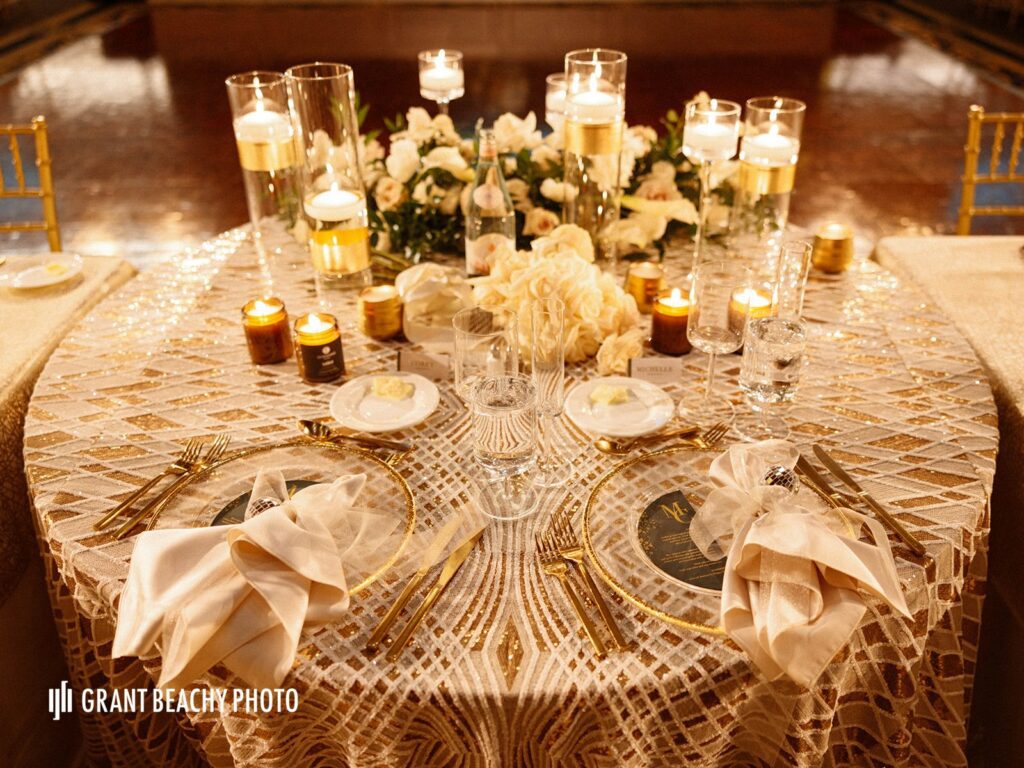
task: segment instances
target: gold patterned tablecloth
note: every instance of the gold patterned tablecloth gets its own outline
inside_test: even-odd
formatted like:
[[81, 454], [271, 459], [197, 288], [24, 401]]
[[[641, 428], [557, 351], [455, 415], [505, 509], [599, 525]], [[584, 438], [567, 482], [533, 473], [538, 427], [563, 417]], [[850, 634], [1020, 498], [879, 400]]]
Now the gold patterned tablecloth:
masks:
[[[998, 435], [991, 393], [974, 353], [940, 310], [915, 289], [882, 271], [811, 283], [808, 295], [811, 363], [791, 418], [798, 442], [822, 441], [912, 528], [930, 552], [923, 563], [898, 554], [898, 569], [914, 616], [910, 622], [873, 603], [862, 626], [810, 692], [785, 682], [765, 683], [729, 640], [668, 625], [613, 596], [613, 609], [636, 649], [596, 662], [560, 592], [535, 566], [533, 535], [546, 516], [491, 527], [397, 664], [366, 657], [361, 646], [395, 594], [399, 570], [359, 598], [347, 620], [308, 636], [287, 685], [298, 688], [302, 703], [298, 713], [261, 718], [218, 714], [97, 716], [86, 722], [92, 756], [124, 765], [366, 766], [961, 765], [984, 581], [989, 496]], [[324, 416], [333, 387], [303, 385], [292, 362], [258, 369], [249, 364], [239, 325], [239, 306], [258, 292], [259, 270], [242, 232], [231, 232], [148, 273], [82, 323], [57, 351], [38, 383], [25, 439], [26, 459], [75, 685], [150, 685], [159, 661], [109, 660], [115, 600], [123, 586], [133, 545], [92, 531], [94, 519], [159, 469], [189, 436], [230, 430], [238, 447], [291, 437], [296, 418]], [[400, 467], [417, 496], [420, 532], [443, 518], [452, 499], [467, 493], [468, 415], [445, 385], [440, 409], [421, 426], [404, 433], [418, 448]], [[582, 499], [615, 461], [588, 448], [584, 437], [563, 419], [560, 440], [575, 446], [573, 483], [546, 492], [542, 509], [552, 510], [569, 495]], [[295, 314], [315, 305], [314, 288], [302, 249], [281, 236], [273, 270], [275, 291]], [[371, 342], [356, 332], [353, 300], [337, 299], [350, 375], [390, 368], [398, 344]], [[694, 615], [715, 616], [716, 597], [697, 593], [687, 598]], [[686, 358], [685, 386], [697, 384], [706, 358], [695, 353]], [[738, 357], [721, 364], [723, 386], [735, 389]], [[570, 368], [571, 380], [596, 375], [590, 365]], [[694, 471], [705, 471], [710, 456], [695, 453]], [[212, 673], [208, 685], [231, 684]]]

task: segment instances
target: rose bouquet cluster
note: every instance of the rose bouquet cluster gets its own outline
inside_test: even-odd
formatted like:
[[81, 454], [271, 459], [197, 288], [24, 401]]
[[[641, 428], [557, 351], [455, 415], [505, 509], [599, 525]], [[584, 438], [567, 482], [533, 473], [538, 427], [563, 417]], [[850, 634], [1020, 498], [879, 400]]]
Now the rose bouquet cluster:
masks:
[[497, 251], [491, 273], [487, 276], [473, 279], [473, 298], [478, 305], [515, 311], [520, 321], [519, 338], [524, 358], [529, 358], [531, 338], [529, 327], [532, 302], [544, 297], [557, 297], [563, 302], [565, 330], [564, 350], [566, 362], [579, 362], [597, 355], [600, 373], [624, 372], [629, 358], [641, 354], [643, 335], [638, 327], [639, 315], [634, 298], [625, 293], [612, 275], [599, 269], [594, 263], [594, 248], [588, 233], [575, 225], [559, 225], [546, 234], [533, 240], [529, 249], [515, 251], [507, 246]]
[[[390, 133], [387, 153], [372, 134], [367, 137], [363, 162], [368, 193], [374, 254], [396, 270], [434, 254], [457, 254], [463, 250], [464, 216], [473, 177], [474, 141], [460, 137], [448, 115], [430, 116], [424, 108], [411, 108], [406, 115], [386, 123]], [[696, 223], [697, 178], [693, 168], [681, 155], [682, 118], [671, 110], [662, 121], [666, 131], [661, 135], [648, 126], [630, 126], [624, 133], [620, 183], [624, 191], [622, 218], [604, 234], [625, 256], [654, 247], [661, 253], [668, 238], [677, 231], [692, 234]], [[527, 247], [532, 238], [547, 235], [560, 224], [564, 198], [562, 137], [559, 131], [543, 137], [532, 112], [522, 118], [507, 113], [495, 120], [494, 129], [509, 193], [516, 209], [518, 247]]]

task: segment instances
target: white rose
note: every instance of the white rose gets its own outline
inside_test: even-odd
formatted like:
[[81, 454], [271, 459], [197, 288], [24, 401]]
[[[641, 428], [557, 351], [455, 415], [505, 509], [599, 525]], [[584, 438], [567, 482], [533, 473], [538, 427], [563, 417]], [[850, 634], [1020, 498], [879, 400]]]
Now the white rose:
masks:
[[671, 162], [662, 160], [654, 163], [650, 172], [646, 178], [649, 179], [659, 179], [674, 182], [676, 174], [676, 166]]
[[543, 169], [556, 165], [562, 160], [561, 152], [546, 143], [542, 143], [533, 149], [531, 153], [531, 161]]
[[374, 189], [374, 198], [378, 208], [382, 211], [389, 211], [395, 209], [401, 202], [405, 194], [405, 186], [390, 176], [383, 176], [377, 183]]
[[383, 160], [385, 156], [384, 148], [377, 139], [364, 140], [361, 150], [361, 160], [364, 167], [379, 160]]
[[533, 205], [529, 197], [529, 185], [521, 179], [517, 178], [511, 178], [506, 182], [506, 186], [513, 203], [516, 210], [526, 213], [532, 209]]
[[588, 263], [593, 262], [595, 257], [594, 247], [588, 232], [577, 225], [571, 224], [562, 224], [550, 232], [548, 236], [534, 241], [531, 245], [534, 253], [546, 257], [552, 251], [562, 250], [562, 247], [566, 247]]
[[466, 181], [472, 179], [472, 173], [469, 169], [466, 161], [459, 152], [458, 148], [449, 146], [443, 146], [432, 149], [423, 159], [423, 163], [426, 168], [440, 168], [450, 173], [462, 181]]
[[559, 219], [557, 215], [543, 208], [533, 208], [526, 215], [523, 234], [528, 235], [543, 236], [548, 234], [554, 230], [559, 224]]
[[385, 161], [385, 165], [390, 176], [403, 184], [409, 181], [417, 172], [420, 166], [420, 157], [417, 145], [412, 139], [401, 139], [391, 144], [390, 153]]
[[625, 374], [628, 370], [628, 361], [632, 358], [640, 356], [643, 351], [644, 334], [637, 328], [633, 328], [620, 335], [612, 334], [606, 337], [597, 353], [598, 374], [603, 376], [615, 374]]
[[566, 191], [566, 184], [563, 182], [559, 182], [551, 178], [543, 179], [540, 189], [541, 195], [554, 202], [562, 203], [565, 199]]
[[403, 133], [409, 139], [413, 141], [418, 145], [424, 144], [430, 141], [434, 135], [434, 128], [432, 119], [426, 109], [419, 107], [413, 107], [407, 112], [406, 117], [407, 128]]
[[677, 187], [674, 180], [654, 177], [649, 177], [641, 183], [636, 192], [636, 196], [647, 200], [662, 201], [673, 201], [682, 199], [682, 194]]
[[635, 126], [630, 126], [627, 133], [641, 144], [641, 148], [638, 154], [643, 155], [648, 153], [657, 140], [657, 133], [652, 127], [646, 126], [639, 125]]
[[417, 183], [412, 194], [412, 199], [417, 203], [421, 205], [429, 205], [432, 201], [431, 197], [432, 185], [426, 179]]
[[461, 138], [457, 132], [450, 116], [443, 114], [438, 114], [433, 119], [432, 124], [434, 140], [440, 143], [451, 146], [456, 146], [460, 144]]
[[524, 149], [532, 149], [542, 142], [541, 132], [536, 129], [536, 115], [531, 110], [525, 118], [519, 118], [509, 112], [502, 115], [494, 122], [494, 130], [498, 152], [518, 152]]

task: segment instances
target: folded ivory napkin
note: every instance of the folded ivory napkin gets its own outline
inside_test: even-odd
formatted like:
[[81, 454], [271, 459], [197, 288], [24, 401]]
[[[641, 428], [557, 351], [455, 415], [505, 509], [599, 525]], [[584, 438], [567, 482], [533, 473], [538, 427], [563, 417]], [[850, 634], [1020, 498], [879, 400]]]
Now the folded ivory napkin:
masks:
[[[691, 523], [690, 536], [705, 556], [716, 561], [727, 554], [720, 615], [724, 629], [770, 680], [785, 675], [806, 687], [812, 686], [831, 659], [848, 641], [866, 612], [864, 593], [879, 598], [909, 618], [885, 530], [877, 521], [844, 508], [849, 525], [808, 489], [791, 490], [766, 484], [764, 478], [772, 466], [792, 470], [799, 455], [797, 449], [786, 441], [770, 440], [759, 443], [735, 445], [712, 462], [710, 476], [715, 487]], [[864, 527], [875, 543], [857, 540]]]
[[354, 506], [366, 479], [363, 474], [341, 476], [333, 482], [307, 486], [289, 499], [282, 473], [259, 470], [244, 523], [228, 526], [148, 531], [138, 536], [120, 603], [112, 656], [146, 655], [156, 647], [162, 653], [161, 689], [186, 686], [220, 661], [252, 687], [278, 687], [291, 668], [301, 632], [340, 619], [350, 604], [345, 573], [366, 573], [377, 565], [388, 537], [398, 535], [399, 516], [384, 515]]

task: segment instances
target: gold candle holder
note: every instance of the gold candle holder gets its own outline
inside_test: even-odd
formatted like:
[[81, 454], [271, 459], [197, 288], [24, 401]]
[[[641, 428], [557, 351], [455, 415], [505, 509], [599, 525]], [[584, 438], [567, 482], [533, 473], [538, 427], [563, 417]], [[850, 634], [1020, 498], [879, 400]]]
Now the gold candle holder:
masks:
[[311, 383], [320, 383], [333, 381], [345, 374], [345, 366], [339, 328], [335, 317], [325, 313], [308, 313], [297, 318], [294, 328], [299, 372], [304, 381]]
[[279, 363], [289, 358], [293, 352], [288, 323], [288, 317], [284, 303], [276, 297], [249, 300], [241, 310], [243, 327], [250, 356], [253, 363], [257, 365]]
[[377, 340], [388, 340], [402, 332], [402, 302], [397, 288], [391, 284], [365, 287], [358, 296], [359, 327], [362, 333]]
[[690, 303], [679, 288], [674, 288], [669, 292], [663, 292], [653, 304], [651, 334], [651, 346], [655, 351], [672, 356], [680, 356], [692, 350], [687, 334]]
[[630, 265], [627, 275], [625, 288], [627, 293], [633, 296], [641, 314], [651, 314], [656, 300], [665, 287], [664, 271], [660, 265], [653, 262], [637, 262]]
[[751, 287], [738, 289], [732, 293], [728, 309], [728, 321], [730, 329], [734, 331], [742, 331], [747, 319], [754, 320], [770, 316], [772, 312], [772, 297], [771, 292], [765, 289]]
[[818, 230], [814, 238], [812, 254], [812, 265], [817, 269], [828, 274], [839, 274], [848, 269], [854, 259], [854, 234], [852, 228], [844, 224], [834, 222], [822, 225]]

